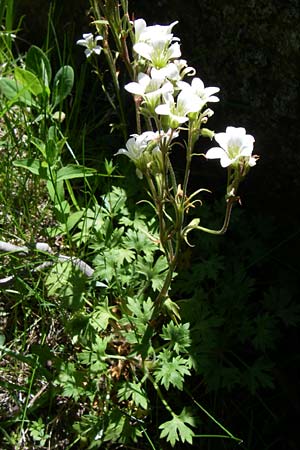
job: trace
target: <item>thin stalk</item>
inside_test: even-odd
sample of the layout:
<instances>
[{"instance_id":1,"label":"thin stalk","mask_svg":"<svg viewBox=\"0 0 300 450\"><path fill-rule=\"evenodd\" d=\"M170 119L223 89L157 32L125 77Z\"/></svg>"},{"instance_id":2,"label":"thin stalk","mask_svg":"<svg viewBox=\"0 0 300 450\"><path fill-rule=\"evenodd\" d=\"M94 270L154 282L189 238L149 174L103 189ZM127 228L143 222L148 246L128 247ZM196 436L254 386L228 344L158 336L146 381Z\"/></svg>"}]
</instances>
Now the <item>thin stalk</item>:
<instances>
[{"instance_id":1,"label":"thin stalk","mask_svg":"<svg viewBox=\"0 0 300 450\"><path fill-rule=\"evenodd\" d=\"M191 162L192 158L193 145L192 126L192 122L189 123L188 134L188 140L186 156L186 163L184 179L183 186L183 201L185 200L187 193L187 188L189 179Z\"/></svg>"},{"instance_id":2,"label":"thin stalk","mask_svg":"<svg viewBox=\"0 0 300 450\"><path fill-rule=\"evenodd\" d=\"M167 402L164 397L158 385L155 380L149 372L148 377L148 378L152 384L158 395L158 396L166 409L171 415L172 417L176 417L176 415Z\"/></svg>"},{"instance_id":3,"label":"thin stalk","mask_svg":"<svg viewBox=\"0 0 300 450\"><path fill-rule=\"evenodd\" d=\"M191 396L192 400L214 423L226 433L228 439L229 438L237 441L240 443L244 442L239 438L236 437L229 431L206 410L201 404L197 402L193 396ZM208 438L211 435L207 435ZM213 435L213 437L218 437L214 435Z\"/></svg>"},{"instance_id":4,"label":"thin stalk","mask_svg":"<svg viewBox=\"0 0 300 450\"><path fill-rule=\"evenodd\" d=\"M203 231L210 234L217 235L221 235L225 234L228 228L230 220L232 209L234 203L239 200L239 198L234 196L235 197L231 197L227 200L227 204L224 221L222 228L218 230L215 230L207 228L200 226L195 227L195 229Z\"/></svg>"},{"instance_id":5,"label":"thin stalk","mask_svg":"<svg viewBox=\"0 0 300 450\"><path fill-rule=\"evenodd\" d=\"M155 302L157 306L158 309L160 305L162 300L166 297L170 287L173 277L174 272L177 264L177 258L173 256L173 262L172 260L169 264L169 268L163 286L161 290L156 298Z\"/></svg>"},{"instance_id":6,"label":"thin stalk","mask_svg":"<svg viewBox=\"0 0 300 450\"><path fill-rule=\"evenodd\" d=\"M112 79L117 98L119 106L120 115L121 121L121 128L123 133L124 139L125 141L127 137L127 123L123 106L123 104L120 92L120 88L117 76L117 71L113 57L110 49L107 42L103 44L103 47L104 53L106 57L110 72L112 76Z\"/></svg>"},{"instance_id":7,"label":"thin stalk","mask_svg":"<svg viewBox=\"0 0 300 450\"><path fill-rule=\"evenodd\" d=\"M239 444L243 443L243 440L240 439L233 436L223 435L205 434L201 434L199 435L194 435L194 438L214 438L229 439L237 441Z\"/></svg>"}]
</instances>

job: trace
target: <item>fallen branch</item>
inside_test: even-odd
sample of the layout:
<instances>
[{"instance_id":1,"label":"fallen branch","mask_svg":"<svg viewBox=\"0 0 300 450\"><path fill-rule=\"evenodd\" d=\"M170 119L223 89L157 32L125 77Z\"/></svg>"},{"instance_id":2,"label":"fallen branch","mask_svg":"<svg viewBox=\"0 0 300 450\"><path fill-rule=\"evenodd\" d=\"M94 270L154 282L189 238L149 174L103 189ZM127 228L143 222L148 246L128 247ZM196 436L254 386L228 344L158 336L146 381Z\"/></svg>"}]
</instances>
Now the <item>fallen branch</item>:
<instances>
[{"instance_id":1,"label":"fallen branch","mask_svg":"<svg viewBox=\"0 0 300 450\"><path fill-rule=\"evenodd\" d=\"M59 254L55 255L55 254L51 248L47 243L38 242L29 247L30 246L19 246L9 243L0 240L0 251L8 253L15 253L21 255L26 255L32 253L32 251L37 251L43 253L47 253L51 255L55 259L52 261L48 261L41 264L34 268L32 272L36 272L50 266L53 266L57 261L64 262L68 261L82 272L86 277L91 278L94 273L94 269L86 263L80 259L76 257ZM0 279L0 286L5 286L10 283L16 278L12 275L7 277ZM97 286L107 287L104 283L97 282Z\"/></svg>"}]
</instances>

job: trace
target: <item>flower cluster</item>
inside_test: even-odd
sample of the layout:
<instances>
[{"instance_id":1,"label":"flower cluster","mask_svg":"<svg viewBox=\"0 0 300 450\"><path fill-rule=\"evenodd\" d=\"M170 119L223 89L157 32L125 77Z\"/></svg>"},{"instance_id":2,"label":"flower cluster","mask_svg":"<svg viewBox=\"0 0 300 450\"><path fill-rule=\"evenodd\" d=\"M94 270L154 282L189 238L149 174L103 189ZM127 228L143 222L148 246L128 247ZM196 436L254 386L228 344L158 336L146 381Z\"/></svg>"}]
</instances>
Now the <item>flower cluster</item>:
<instances>
[{"instance_id":1,"label":"flower cluster","mask_svg":"<svg viewBox=\"0 0 300 450\"><path fill-rule=\"evenodd\" d=\"M253 136L247 134L244 128L227 127L225 133L215 133L205 128L201 134L199 130L214 113L212 109L207 107L207 103L214 103L220 101L216 95L219 91L219 87L205 87L203 82L199 77L195 77L195 69L188 67L187 62L181 58L180 41L172 32L173 28L178 22L174 22L164 26L160 25L148 26L143 19L139 19L134 22L135 38L133 49L136 55L136 65L139 70L135 81L127 84L124 89L141 99L141 105L140 112L157 123L165 129L177 130L185 124L193 123L198 128L197 138L201 135L214 137L219 146L210 148L205 156L209 159L219 159L222 167L236 166L242 163L246 169L255 165L257 157L252 155L254 140ZM182 79L187 75L194 76L190 83Z\"/></svg>"},{"instance_id":2,"label":"flower cluster","mask_svg":"<svg viewBox=\"0 0 300 450\"><path fill-rule=\"evenodd\" d=\"M134 22L135 32L135 42L132 48L137 56L137 66L143 70L138 73L136 82L129 83L124 87L127 91L142 98L144 111L155 119L159 116L164 116L163 124L165 129L170 128L175 129L190 119L192 114L194 119L199 118L201 111L208 102L216 102L220 100L215 95L220 89L216 87L205 88L201 78L194 78L190 84L182 80L185 75L195 75L195 69L187 66L187 62L181 59L180 40L172 34L172 29L178 22L164 26L160 25L148 26L143 19L139 19ZM208 115L213 114L210 109L200 117L205 121Z\"/></svg>"},{"instance_id":3,"label":"flower cluster","mask_svg":"<svg viewBox=\"0 0 300 450\"><path fill-rule=\"evenodd\" d=\"M142 177L142 172L149 169L149 142L154 138L153 129L160 130L159 134L172 130L172 136L177 135L179 130L184 126L186 130L193 130L191 141L193 146L201 135L214 138L219 145L208 150L206 154L206 159L219 159L222 167L242 167L241 173L245 174L249 168L256 164L257 157L252 155L254 141L254 137L247 134L245 128L228 126L225 133L215 133L207 128L201 128L215 112L207 104L219 102L218 93L220 89L216 87L205 87L203 82L200 78L195 76L196 72L194 68L188 66L187 61L181 58L180 39L173 34L173 28L179 22L175 21L168 25L159 25L147 26L145 19L138 19L133 22L134 31L133 44L134 61L132 63L134 70L134 80L125 85L125 90L135 96L138 115L145 116L147 127L149 131L142 133L139 125L139 135L132 135L126 145L126 149L120 149L117 154L125 154L136 164L138 177ZM78 40L77 44L86 47L85 52L88 59L92 54L100 55L102 47L97 43L104 39L101 35L83 34L83 39ZM151 154L156 155L161 146L162 140L153 146ZM193 77L190 83L184 80L185 76Z\"/></svg>"},{"instance_id":4,"label":"flower cluster","mask_svg":"<svg viewBox=\"0 0 300 450\"><path fill-rule=\"evenodd\" d=\"M162 155L160 147L162 145L169 145L172 139L178 136L178 133L174 133L170 129L167 133L161 130L156 132L150 131L143 132L142 134L132 134L126 144L126 149L123 148L119 149L115 155L123 154L133 161L136 167L136 173L139 179L143 179L143 174L150 170L152 174L161 172L161 162Z\"/></svg>"}]
</instances>

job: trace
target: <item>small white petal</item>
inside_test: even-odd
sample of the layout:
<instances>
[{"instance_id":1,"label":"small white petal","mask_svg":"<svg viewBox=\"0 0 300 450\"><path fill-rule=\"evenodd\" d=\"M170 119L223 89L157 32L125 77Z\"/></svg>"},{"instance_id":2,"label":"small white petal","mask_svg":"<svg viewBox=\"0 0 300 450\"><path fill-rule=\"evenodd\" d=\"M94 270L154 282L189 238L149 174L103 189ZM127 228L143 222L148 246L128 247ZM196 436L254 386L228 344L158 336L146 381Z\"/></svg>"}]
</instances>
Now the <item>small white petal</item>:
<instances>
[{"instance_id":1,"label":"small white petal","mask_svg":"<svg viewBox=\"0 0 300 450\"><path fill-rule=\"evenodd\" d=\"M227 133L222 132L220 133L216 133L214 137L214 138L216 141L223 149L227 149L228 145L228 141L230 137Z\"/></svg>"},{"instance_id":2,"label":"small white petal","mask_svg":"<svg viewBox=\"0 0 300 450\"><path fill-rule=\"evenodd\" d=\"M146 59L151 60L151 56L152 46L149 45L149 44L142 42L138 43L133 46L134 51L141 56Z\"/></svg>"},{"instance_id":3,"label":"small white petal","mask_svg":"<svg viewBox=\"0 0 300 450\"><path fill-rule=\"evenodd\" d=\"M256 165L256 158L252 157L251 158L250 156L249 161L248 163L250 167L252 167Z\"/></svg>"},{"instance_id":4,"label":"small white petal","mask_svg":"<svg viewBox=\"0 0 300 450\"><path fill-rule=\"evenodd\" d=\"M146 23L144 19L137 19L134 21L135 35L136 42L138 42L142 33L146 28Z\"/></svg>"},{"instance_id":5,"label":"small white petal","mask_svg":"<svg viewBox=\"0 0 300 450\"><path fill-rule=\"evenodd\" d=\"M235 161L233 160L232 160L225 154L220 160L221 166L224 168L228 167L230 165Z\"/></svg>"},{"instance_id":6,"label":"small white petal","mask_svg":"<svg viewBox=\"0 0 300 450\"><path fill-rule=\"evenodd\" d=\"M223 158L227 155L224 149L223 149L219 147L214 147L212 148L211 148L207 151L206 156L207 159L218 159Z\"/></svg>"},{"instance_id":7,"label":"small white petal","mask_svg":"<svg viewBox=\"0 0 300 450\"><path fill-rule=\"evenodd\" d=\"M142 86L138 83L134 82L127 83L124 87L127 92L137 95L142 95L144 94L144 90Z\"/></svg>"},{"instance_id":8,"label":"small white petal","mask_svg":"<svg viewBox=\"0 0 300 450\"><path fill-rule=\"evenodd\" d=\"M170 112L170 108L169 105L165 104L161 105L160 105L155 108L155 112L160 115L169 115L171 111Z\"/></svg>"}]
</instances>

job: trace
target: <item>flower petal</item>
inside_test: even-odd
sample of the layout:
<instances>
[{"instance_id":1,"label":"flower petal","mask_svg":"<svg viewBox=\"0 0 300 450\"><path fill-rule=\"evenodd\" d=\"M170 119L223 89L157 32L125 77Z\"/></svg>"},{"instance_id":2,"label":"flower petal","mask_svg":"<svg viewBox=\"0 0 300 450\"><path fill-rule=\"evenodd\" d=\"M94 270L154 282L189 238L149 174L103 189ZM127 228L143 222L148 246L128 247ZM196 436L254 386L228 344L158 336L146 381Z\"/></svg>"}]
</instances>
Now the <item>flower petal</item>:
<instances>
[{"instance_id":1,"label":"flower petal","mask_svg":"<svg viewBox=\"0 0 300 450\"><path fill-rule=\"evenodd\" d=\"M216 133L214 136L214 138L219 145L224 149L227 150L228 146L228 141L230 137L227 133L222 132L220 133Z\"/></svg>"},{"instance_id":2,"label":"flower petal","mask_svg":"<svg viewBox=\"0 0 300 450\"><path fill-rule=\"evenodd\" d=\"M144 94L144 90L142 86L138 83L134 82L127 83L124 87L127 92L137 95L142 95Z\"/></svg>"},{"instance_id":3,"label":"flower petal","mask_svg":"<svg viewBox=\"0 0 300 450\"><path fill-rule=\"evenodd\" d=\"M225 155L227 158L227 154L223 148L219 147L214 147L212 148L211 148L207 151L206 155L205 155L207 159L215 159L224 158Z\"/></svg>"},{"instance_id":4,"label":"flower petal","mask_svg":"<svg viewBox=\"0 0 300 450\"><path fill-rule=\"evenodd\" d=\"M134 51L141 56L146 59L151 60L151 58L152 46L148 44L143 42L138 42L140 43L136 43L133 47Z\"/></svg>"}]
</instances>

